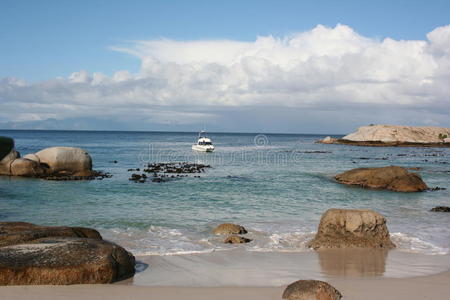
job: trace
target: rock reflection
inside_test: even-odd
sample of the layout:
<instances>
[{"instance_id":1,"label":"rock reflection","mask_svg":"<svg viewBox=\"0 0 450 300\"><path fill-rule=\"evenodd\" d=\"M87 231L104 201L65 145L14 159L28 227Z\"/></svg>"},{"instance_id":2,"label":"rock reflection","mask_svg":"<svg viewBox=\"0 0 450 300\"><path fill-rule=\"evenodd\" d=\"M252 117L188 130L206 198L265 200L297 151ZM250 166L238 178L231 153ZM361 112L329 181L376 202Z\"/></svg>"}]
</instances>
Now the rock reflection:
<instances>
[{"instance_id":1,"label":"rock reflection","mask_svg":"<svg viewBox=\"0 0 450 300\"><path fill-rule=\"evenodd\" d=\"M351 277L374 276L381 276L384 274L388 250L384 249L327 249L323 250L317 251L322 273L328 276L346 276Z\"/></svg>"}]
</instances>

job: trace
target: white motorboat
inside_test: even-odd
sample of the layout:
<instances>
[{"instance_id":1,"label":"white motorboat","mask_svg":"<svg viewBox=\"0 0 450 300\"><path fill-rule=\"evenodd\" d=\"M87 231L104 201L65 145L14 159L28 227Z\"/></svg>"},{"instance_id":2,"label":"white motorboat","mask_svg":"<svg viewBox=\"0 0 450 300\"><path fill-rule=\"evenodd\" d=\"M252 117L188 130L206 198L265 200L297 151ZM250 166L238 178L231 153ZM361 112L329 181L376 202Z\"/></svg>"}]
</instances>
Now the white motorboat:
<instances>
[{"instance_id":1,"label":"white motorboat","mask_svg":"<svg viewBox=\"0 0 450 300\"><path fill-rule=\"evenodd\" d=\"M192 146L192 150L204 152L210 152L214 151L215 148L213 144L212 143L211 139L207 137L207 135L205 131L200 131L197 143L193 145Z\"/></svg>"}]
</instances>

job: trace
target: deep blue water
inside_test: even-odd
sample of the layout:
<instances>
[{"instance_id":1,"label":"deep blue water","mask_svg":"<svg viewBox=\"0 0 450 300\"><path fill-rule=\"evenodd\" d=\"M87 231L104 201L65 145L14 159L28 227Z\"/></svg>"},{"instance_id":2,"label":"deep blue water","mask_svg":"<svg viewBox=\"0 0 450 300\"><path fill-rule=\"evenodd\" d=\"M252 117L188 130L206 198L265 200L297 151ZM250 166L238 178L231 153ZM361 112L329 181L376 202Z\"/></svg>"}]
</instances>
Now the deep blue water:
<instances>
[{"instance_id":1,"label":"deep blue water","mask_svg":"<svg viewBox=\"0 0 450 300\"><path fill-rule=\"evenodd\" d=\"M2 131L0 135L14 137L17 149L22 155L53 146L71 146L84 148L92 155L95 169L111 173L113 177L109 179L89 181L61 182L22 178L0 177L0 221L24 221L48 225L74 225L98 228L105 237L123 245L136 254L204 252L227 247L209 233L215 224L226 222L236 222L248 228L255 241L248 245L248 250L263 251L305 251L305 243L316 229L322 213L329 208L367 208L375 210L386 216L391 234L401 250L435 254L448 254L450 246L450 215L443 213L430 213L429 209L438 205L450 205L450 149L354 147L350 146L314 144L323 135L306 135L210 133L217 150L213 153L195 153L190 149L196 138L195 133L56 131ZM368 190L340 185L332 180L332 175L355 167L397 165L422 168L419 172L428 185L449 188L445 190L410 194ZM162 183L135 183L128 180L131 173L126 169L142 167L146 162L186 161L210 164L212 168L203 173L200 178L189 177ZM316 151L327 153L307 153Z\"/></svg>"}]
</instances>

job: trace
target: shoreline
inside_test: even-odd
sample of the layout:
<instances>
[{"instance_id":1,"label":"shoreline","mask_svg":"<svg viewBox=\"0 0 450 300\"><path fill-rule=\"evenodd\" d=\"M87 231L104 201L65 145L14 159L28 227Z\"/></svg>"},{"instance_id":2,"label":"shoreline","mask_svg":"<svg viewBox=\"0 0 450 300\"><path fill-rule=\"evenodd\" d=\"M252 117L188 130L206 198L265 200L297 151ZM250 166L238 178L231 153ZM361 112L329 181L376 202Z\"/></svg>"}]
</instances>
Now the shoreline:
<instances>
[{"instance_id":1,"label":"shoreline","mask_svg":"<svg viewBox=\"0 0 450 300\"><path fill-rule=\"evenodd\" d=\"M44 300L56 298L70 300L74 299L95 300L105 299L114 300L130 299L137 300L143 299L186 300L208 300L212 299L219 300L237 299L256 300L271 300L280 299L286 285L275 287L190 287L168 286L134 286L117 283L108 285L82 285L60 286L16 286L0 287L0 294L7 300L23 300L30 299L31 294L35 300ZM350 300L377 300L381 299L390 300L406 299L410 300L431 299L435 300L445 299L450 292L450 270L434 275L400 279L378 278L338 278L327 281L343 294L343 299Z\"/></svg>"}]
</instances>

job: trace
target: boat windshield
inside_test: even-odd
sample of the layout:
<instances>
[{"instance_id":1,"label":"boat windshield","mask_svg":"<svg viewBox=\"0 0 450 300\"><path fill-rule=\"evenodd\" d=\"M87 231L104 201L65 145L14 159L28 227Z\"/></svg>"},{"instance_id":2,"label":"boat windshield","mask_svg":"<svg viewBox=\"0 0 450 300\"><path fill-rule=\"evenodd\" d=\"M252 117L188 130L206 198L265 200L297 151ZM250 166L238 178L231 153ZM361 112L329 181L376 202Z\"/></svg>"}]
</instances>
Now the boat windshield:
<instances>
[{"instance_id":1,"label":"boat windshield","mask_svg":"<svg viewBox=\"0 0 450 300\"><path fill-rule=\"evenodd\" d=\"M212 145L212 143L210 142L205 142L201 141L203 142L198 142L199 145Z\"/></svg>"}]
</instances>

